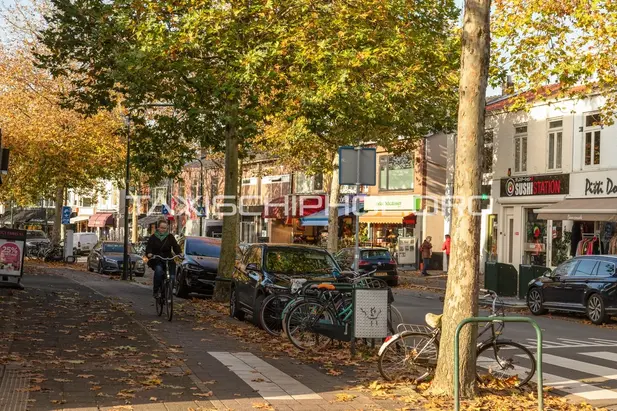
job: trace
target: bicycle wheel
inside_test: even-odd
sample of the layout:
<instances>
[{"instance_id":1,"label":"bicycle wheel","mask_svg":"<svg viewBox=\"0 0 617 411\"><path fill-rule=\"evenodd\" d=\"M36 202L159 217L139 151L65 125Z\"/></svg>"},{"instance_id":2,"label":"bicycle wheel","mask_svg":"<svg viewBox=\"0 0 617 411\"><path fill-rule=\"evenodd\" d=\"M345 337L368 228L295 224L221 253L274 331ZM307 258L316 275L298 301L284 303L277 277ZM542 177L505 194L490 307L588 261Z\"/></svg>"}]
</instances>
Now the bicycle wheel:
<instances>
[{"instance_id":1,"label":"bicycle wheel","mask_svg":"<svg viewBox=\"0 0 617 411\"><path fill-rule=\"evenodd\" d=\"M272 294L263 301L259 315L259 322L262 328L268 333L274 336L280 335L282 330L282 317L283 311L286 306L291 300L291 296L286 294Z\"/></svg>"},{"instance_id":2,"label":"bicycle wheel","mask_svg":"<svg viewBox=\"0 0 617 411\"><path fill-rule=\"evenodd\" d=\"M477 354L476 369L480 379L487 374L494 378L501 379L510 379L515 382L515 386L519 387L526 384L533 377L536 368L536 364L534 356L527 348L520 344L512 341L498 341L500 340L481 346Z\"/></svg>"},{"instance_id":3,"label":"bicycle wheel","mask_svg":"<svg viewBox=\"0 0 617 411\"><path fill-rule=\"evenodd\" d=\"M173 315L173 286L171 281L167 280L165 283L165 300L166 314L168 321L172 321Z\"/></svg>"},{"instance_id":4,"label":"bicycle wheel","mask_svg":"<svg viewBox=\"0 0 617 411\"><path fill-rule=\"evenodd\" d=\"M314 325L318 323L331 325L335 325L335 316L329 309L318 302L314 301L308 301L297 304L292 308L287 316L286 327L285 326L286 333L291 342L298 348L302 350L313 349L319 350L324 348L331 342L330 338L319 334L313 331Z\"/></svg>"},{"instance_id":5,"label":"bicycle wheel","mask_svg":"<svg viewBox=\"0 0 617 411\"><path fill-rule=\"evenodd\" d=\"M438 345L433 335L424 333L408 332L402 332L400 337L389 344L379 356L378 366L380 373L385 380L392 381L402 379L409 379L413 381L420 382L428 378L433 373L437 363Z\"/></svg>"}]
</instances>

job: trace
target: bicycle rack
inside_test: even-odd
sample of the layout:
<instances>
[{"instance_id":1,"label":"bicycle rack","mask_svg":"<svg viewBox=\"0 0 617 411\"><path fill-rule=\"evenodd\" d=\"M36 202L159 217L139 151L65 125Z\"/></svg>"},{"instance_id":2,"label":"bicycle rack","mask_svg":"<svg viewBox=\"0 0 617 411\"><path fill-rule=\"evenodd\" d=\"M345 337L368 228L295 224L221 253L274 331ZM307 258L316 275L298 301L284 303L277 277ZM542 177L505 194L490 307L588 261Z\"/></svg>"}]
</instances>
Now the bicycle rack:
<instances>
[{"instance_id":1,"label":"bicycle rack","mask_svg":"<svg viewBox=\"0 0 617 411\"><path fill-rule=\"evenodd\" d=\"M460 322L456 328L454 342L454 399L455 411L460 411L459 384L459 338L462 327L470 323L491 322L526 322L531 324L536 330L537 342L537 355L536 362L537 384L538 406L538 410L543 411L543 405L542 350L542 332L535 320L525 317L506 317L473 317L467 318Z\"/></svg>"}]
</instances>

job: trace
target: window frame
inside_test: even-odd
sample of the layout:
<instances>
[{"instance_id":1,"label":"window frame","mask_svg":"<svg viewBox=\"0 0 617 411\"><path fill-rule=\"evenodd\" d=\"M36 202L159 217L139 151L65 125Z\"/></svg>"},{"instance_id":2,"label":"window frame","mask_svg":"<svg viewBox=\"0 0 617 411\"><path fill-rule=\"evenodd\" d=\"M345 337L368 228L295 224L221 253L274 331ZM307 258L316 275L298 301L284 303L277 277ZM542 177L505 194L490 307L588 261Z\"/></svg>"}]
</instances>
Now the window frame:
<instances>
[{"instance_id":1,"label":"window frame","mask_svg":"<svg viewBox=\"0 0 617 411\"><path fill-rule=\"evenodd\" d=\"M416 176L415 169L415 159L412 153L407 153L398 155L392 154L381 154L377 160L378 174L378 179L377 186L379 192L388 192L407 191L411 191L415 189L415 180ZM391 158L401 157L404 156L408 156L410 160L411 164L412 175L411 184L410 188L398 188L394 189L390 188L390 170ZM386 160L386 188L383 188L381 184L381 174L382 176L381 162L384 157Z\"/></svg>"},{"instance_id":2,"label":"window frame","mask_svg":"<svg viewBox=\"0 0 617 411\"><path fill-rule=\"evenodd\" d=\"M557 118L551 118L547 120L547 171L561 171L563 167L563 147L564 133L563 120L562 116ZM552 151L550 145L551 134L555 135L554 136L554 145ZM562 122L559 126L550 127L552 122ZM553 156L553 165L551 166L551 150ZM560 137L560 141L558 145L558 137ZM559 166L556 165L559 160ZM560 151L558 154L558 148L559 147ZM561 132L561 136L557 135Z\"/></svg>"},{"instance_id":3,"label":"window frame","mask_svg":"<svg viewBox=\"0 0 617 411\"><path fill-rule=\"evenodd\" d=\"M600 112L595 112L588 112L583 114L582 152L582 168L587 169L596 169L601 167L601 163L602 157L601 152L602 134L603 124L593 124L589 126L587 124L587 118L595 116L599 116ZM587 165L587 150L586 152L587 136L589 132L591 137L590 157L591 163ZM599 141L598 148L598 162L595 164L595 153L594 149L596 141L597 136Z\"/></svg>"},{"instance_id":4,"label":"window frame","mask_svg":"<svg viewBox=\"0 0 617 411\"><path fill-rule=\"evenodd\" d=\"M484 176L493 175L495 162L494 155L494 145L495 133L493 128L484 130L483 139L483 144L482 167L482 175ZM490 148L490 167L487 167L486 157L486 153L487 153ZM491 141L486 143L486 136L490 134L491 136Z\"/></svg>"},{"instance_id":5,"label":"window frame","mask_svg":"<svg viewBox=\"0 0 617 411\"><path fill-rule=\"evenodd\" d=\"M526 123L514 124L513 146L514 168L514 174L523 174L527 173L528 152L528 124ZM520 147L519 157L519 161L517 163L517 142L520 141L519 147ZM525 132L517 130L524 128ZM523 141L525 148L523 151ZM524 163L523 161L523 153L524 155ZM523 163L525 168L523 170Z\"/></svg>"}]
</instances>

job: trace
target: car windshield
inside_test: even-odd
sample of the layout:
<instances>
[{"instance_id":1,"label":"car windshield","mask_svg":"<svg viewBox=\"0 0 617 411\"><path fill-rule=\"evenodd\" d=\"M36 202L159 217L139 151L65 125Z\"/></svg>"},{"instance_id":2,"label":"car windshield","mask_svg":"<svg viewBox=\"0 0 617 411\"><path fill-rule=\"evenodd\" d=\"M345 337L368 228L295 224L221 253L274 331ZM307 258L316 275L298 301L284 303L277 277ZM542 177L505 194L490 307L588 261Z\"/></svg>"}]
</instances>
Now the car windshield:
<instances>
[{"instance_id":1,"label":"car windshield","mask_svg":"<svg viewBox=\"0 0 617 411\"><path fill-rule=\"evenodd\" d=\"M269 248L266 254L265 263L266 271L273 273L285 274L295 276L317 275L330 274L334 271L339 269L335 262L327 252L319 250L309 249L277 248Z\"/></svg>"},{"instance_id":2,"label":"car windshield","mask_svg":"<svg viewBox=\"0 0 617 411\"><path fill-rule=\"evenodd\" d=\"M106 253L123 253L124 251L124 245L119 243L108 243L103 245L103 252ZM132 248L129 245L129 253L133 252Z\"/></svg>"},{"instance_id":3,"label":"car windshield","mask_svg":"<svg viewBox=\"0 0 617 411\"><path fill-rule=\"evenodd\" d=\"M390 260L391 258L390 252L387 250L380 249L377 249L373 250L363 250L361 253L361 259L364 260L375 260L380 259L378 260L386 259Z\"/></svg>"},{"instance_id":4,"label":"car windshield","mask_svg":"<svg viewBox=\"0 0 617 411\"><path fill-rule=\"evenodd\" d=\"M201 240L188 240L186 246L185 254L193 256L209 257L220 258L220 244L215 244Z\"/></svg>"},{"instance_id":5,"label":"car windshield","mask_svg":"<svg viewBox=\"0 0 617 411\"><path fill-rule=\"evenodd\" d=\"M29 239L47 239L47 238L43 231L27 231L27 233L26 237Z\"/></svg>"}]
</instances>

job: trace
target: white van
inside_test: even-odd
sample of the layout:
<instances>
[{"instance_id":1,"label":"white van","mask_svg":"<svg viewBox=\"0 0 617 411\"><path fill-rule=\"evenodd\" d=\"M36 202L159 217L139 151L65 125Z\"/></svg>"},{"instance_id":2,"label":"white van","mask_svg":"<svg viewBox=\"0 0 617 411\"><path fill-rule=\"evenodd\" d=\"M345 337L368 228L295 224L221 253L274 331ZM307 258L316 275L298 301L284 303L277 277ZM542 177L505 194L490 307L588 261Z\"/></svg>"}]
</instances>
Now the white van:
<instances>
[{"instance_id":1,"label":"white van","mask_svg":"<svg viewBox=\"0 0 617 411\"><path fill-rule=\"evenodd\" d=\"M98 242L98 238L96 233L90 232L80 232L78 233L74 233L73 244L74 250L74 254L88 254L94 247Z\"/></svg>"}]
</instances>

